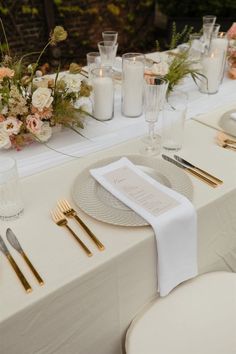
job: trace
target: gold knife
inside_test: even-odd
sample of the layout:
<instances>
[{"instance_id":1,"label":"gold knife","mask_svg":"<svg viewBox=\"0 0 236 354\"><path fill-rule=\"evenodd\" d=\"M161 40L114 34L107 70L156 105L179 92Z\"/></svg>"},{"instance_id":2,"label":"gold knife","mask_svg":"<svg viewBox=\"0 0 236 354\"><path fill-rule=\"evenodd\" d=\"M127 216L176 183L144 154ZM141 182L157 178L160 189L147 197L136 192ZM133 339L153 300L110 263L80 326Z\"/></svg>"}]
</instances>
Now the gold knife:
<instances>
[{"instance_id":1,"label":"gold knife","mask_svg":"<svg viewBox=\"0 0 236 354\"><path fill-rule=\"evenodd\" d=\"M212 180L206 177L200 173L193 169L181 163L170 157L166 155L162 154L163 159L169 162L174 164L179 167L183 169L190 174L199 179L203 182L207 183L209 185L214 188L218 186L218 184Z\"/></svg>"},{"instance_id":2,"label":"gold knife","mask_svg":"<svg viewBox=\"0 0 236 354\"><path fill-rule=\"evenodd\" d=\"M17 238L13 232L9 227L6 232L6 236L9 242L12 246L14 248L19 252L27 264L34 275L38 282L41 286L44 285L44 281L43 280L32 264L28 257L22 248Z\"/></svg>"},{"instance_id":3,"label":"gold knife","mask_svg":"<svg viewBox=\"0 0 236 354\"><path fill-rule=\"evenodd\" d=\"M219 184L223 184L223 181L207 172L204 170L203 170L196 166L184 159L176 155L174 155L174 158L181 163L185 164L186 166L194 169L205 175L214 181Z\"/></svg>"},{"instance_id":4,"label":"gold knife","mask_svg":"<svg viewBox=\"0 0 236 354\"><path fill-rule=\"evenodd\" d=\"M30 285L13 258L10 253L4 241L0 234L0 249L6 257L10 263L16 274L23 286L27 293L29 293L33 290L32 289Z\"/></svg>"}]
</instances>

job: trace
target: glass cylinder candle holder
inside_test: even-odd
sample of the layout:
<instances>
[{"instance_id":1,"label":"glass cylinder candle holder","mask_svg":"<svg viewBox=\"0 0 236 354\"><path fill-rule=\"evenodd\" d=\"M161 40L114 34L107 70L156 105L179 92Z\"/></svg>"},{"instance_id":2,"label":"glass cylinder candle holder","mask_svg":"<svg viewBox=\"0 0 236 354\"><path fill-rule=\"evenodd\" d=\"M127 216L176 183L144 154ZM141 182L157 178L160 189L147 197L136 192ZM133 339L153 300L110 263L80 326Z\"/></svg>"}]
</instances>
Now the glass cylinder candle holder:
<instances>
[{"instance_id":1,"label":"glass cylinder candle holder","mask_svg":"<svg viewBox=\"0 0 236 354\"><path fill-rule=\"evenodd\" d=\"M112 68L108 66L109 67L104 67L96 68L91 71L93 91L92 92L92 97L93 115L97 120L104 121L112 119L114 114L114 91L113 72Z\"/></svg>"},{"instance_id":2,"label":"glass cylinder candle holder","mask_svg":"<svg viewBox=\"0 0 236 354\"><path fill-rule=\"evenodd\" d=\"M144 76L144 70L145 58L143 54L137 53L127 53L122 56L122 115L129 117L137 117L141 115L143 111L143 98Z\"/></svg>"},{"instance_id":3,"label":"glass cylinder candle holder","mask_svg":"<svg viewBox=\"0 0 236 354\"><path fill-rule=\"evenodd\" d=\"M203 76L200 80L200 82L199 89L201 93L214 94L218 92L219 86L221 81L222 69L222 55L220 55L219 51L215 50L211 50L203 55L202 54L201 61L201 73Z\"/></svg>"},{"instance_id":4,"label":"glass cylinder candle holder","mask_svg":"<svg viewBox=\"0 0 236 354\"><path fill-rule=\"evenodd\" d=\"M23 204L20 192L19 180L18 175L16 162L13 158L7 157L0 157L0 219L5 220L9 220L14 219L18 217L22 214L23 210Z\"/></svg>"},{"instance_id":5,"label":"glass cylinder candle holder","mask_svg":"<svg viewBox=\"0 0 236 354\"><path fill-rule=\"evenodd\" d=\"M96 68L100 66L101 59L100 58L100 53L98 52L88 52L86 56L87 60L87 64L89 80L91 80L91 71Z\"/></svg>"},{"instance_id":6,"label":"glass cylinder candle holder","mask_svg":"<svg viewBox=\"0 0 236 354\"><path fill-rule=\"evenodd\" d=\"M216 35L213 35L212 37L210 49L212 51L216 51L221 58L221 70L220 81L222 82L224 75L225 68L226 64L227 55L229 42L227 37L225 33L223 32L221 32Z\"/></svg>"}]
</instances>

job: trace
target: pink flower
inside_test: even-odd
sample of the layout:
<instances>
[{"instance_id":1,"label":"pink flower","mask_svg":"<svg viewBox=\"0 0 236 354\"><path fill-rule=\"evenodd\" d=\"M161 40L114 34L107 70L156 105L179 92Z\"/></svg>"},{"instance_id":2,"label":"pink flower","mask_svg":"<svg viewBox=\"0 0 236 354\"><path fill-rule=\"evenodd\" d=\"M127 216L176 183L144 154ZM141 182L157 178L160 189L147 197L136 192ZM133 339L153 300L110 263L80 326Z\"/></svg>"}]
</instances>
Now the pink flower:
<instances>
[{"instance_id":1,"label":"pink flower","mask_svg":"<svg viewBox=\"0 0 236 354\"><path fill-rule=\"evenodd\" d=\"M227 37L230 39L236 39L236 22L234 22L230 28L227 33Z\"/></svg>"},{"instance_id":2,"label":"pink flower","mask_svg":"<svg viewBox=\"0 0 236 354\"><path fill-rule=\"evenodd\" d=\"M29 131L34 134L36 134L40 132L42 127L43 123L40 119L39 115L37 114L33 114L35 115L28 115L26 119L26 126Z\"/></svg>"},{"instance_id":3,"label":"pink flower","mask_svg":"<svg viewBox=\"0 0 236 354\"><path fill-rule=\"evenodd\" d=\"M231 67L233 68L230 68L228 73L230 78L232 79L236 79L236 67Z\"/></svg>"},{"instance_id":4,"label":"pink flower","mask_svg":"<svg viewBox=\"0 0 236 354\"><path fill-rule=\"evenodd\" d=\"M48 107L46 107L42 109L44 110L40 111L36 108L33 106L32 105L31 112L34 114L38 114L41 119L50 119L52 116L52 110L53 110L51 106L47 108Z\"/></svg>"},{"instance_id":5,"label":"pink flower","mask_svg":"<svg viewBox=\"0 0 236 354\"><path fill-rule=\"evenodd\" d=\"M0 81L2 81L4 77L12 78L14 75L14 70L12 70L6 67L0 67Z\"/></svg>"}]
</instances>

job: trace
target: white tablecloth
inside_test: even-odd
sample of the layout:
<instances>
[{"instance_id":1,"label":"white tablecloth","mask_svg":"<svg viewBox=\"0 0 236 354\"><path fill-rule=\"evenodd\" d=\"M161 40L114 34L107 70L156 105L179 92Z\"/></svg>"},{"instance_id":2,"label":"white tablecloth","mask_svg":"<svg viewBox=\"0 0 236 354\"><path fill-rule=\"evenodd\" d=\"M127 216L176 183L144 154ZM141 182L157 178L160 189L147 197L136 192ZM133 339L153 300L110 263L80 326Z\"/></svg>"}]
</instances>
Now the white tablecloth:
<instances>
[{"instance_id":1,"label":"white tablecloth","mask_svg":"<svg viewBox=\"0 0 236 354\"><path fill-rule=\"evenodd\" d=\"M125 332L131 320L144 304L154 297L157 289L156 266L156 254L153 233L151 227L129 228L112 226L95 220L81 212L80 215L106 246L105 252L99 252L88 240L85 234L80 230L81 236L94 252L94 256L89 259L67 233L52 222L49 211L54 208L58 199L66 197L71 201L71 189L77 173L93 162L115 154L122 155L137 152L142 142L135 140L122 144L105 151L101 151L83 158L74 160L23 179L22 184L25 202L25 214L14 222L0 223L0 233L5 236L5 229L10 226L17 235L29 256L45 280L45 287L39 287L25 264L18 254L12 249L12 253L33 287L33 293L26 295L4 256L0 255L0 332L1 354L53 354L121 354ZM186 123L185 142L181 155L224 180L224 184L216 189L212 188L191 176L194 189L194 197L193 202L198 214L198 247L199 253L198 257L200 273L216 270L236 270L236 221L235 217L236 207L236 156L234 152L225 150L214 144L215 131L197 122L191 121Z\"/></svg>"}]
</instances>

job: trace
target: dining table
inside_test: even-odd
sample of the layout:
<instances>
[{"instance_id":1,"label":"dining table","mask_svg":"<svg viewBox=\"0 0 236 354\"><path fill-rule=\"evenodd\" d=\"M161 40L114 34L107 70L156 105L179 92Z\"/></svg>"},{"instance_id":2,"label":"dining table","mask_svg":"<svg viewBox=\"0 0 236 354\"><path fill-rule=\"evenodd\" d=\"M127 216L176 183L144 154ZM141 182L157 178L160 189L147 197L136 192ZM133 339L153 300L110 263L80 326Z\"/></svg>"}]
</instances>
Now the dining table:
<instances>
[{"instance_id":1,"label":"dining table","mask_svg":"<svg viewBox=\"0 0 236 354\"><path fill-rule=\"evenodd\" d=\"M0 221L0 235L5 239L6 230L9 226L17 236L24 250L44 280L44 285L40 286L20 255L13 249L9 247L14 258L34 290L27 294L16 277L6 258L0 253L0 354L119 354L124 353L125 334L130 323L137 313L147 304L158 297L157 260L156 240L152 229L149 225L139 226L118 225L100 220L84 211L75 198L75 186L79 189L79 175L85 170L105 159L141 155L140 148L147 128L143 116L136 118L122 117L117 103L114 119L109 122L94 121L90 118L80 134L67 130L55 133L51 143L41 145L37 142L21 151L1 151L0 154L13 157L17 160L24 206L24 214L13 221ZM201 94L192 83L186 82L190 98L188 118L185 124L183 148L177 154L222 180L223 184L213 188L191 175L187 175L191 191L189 197L197 212L198 246L198 274L217 271L236 272L236 152L217 146L216 137L218 130L213 126L204 124L204 117L209 122L209 117L216 118L236 106L236 82L225 78L218 93L214 95ZM65 229L55 224L50 213L61 199L68 200L80 217L106 248L102 251L87 237L86 232L71 218L69 224L94 254L89 258ZM172 156L170 152L161 151L153 160L153 169L162 158L162 153Z\"/></svg>"}]
</instances>

